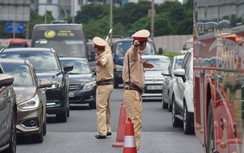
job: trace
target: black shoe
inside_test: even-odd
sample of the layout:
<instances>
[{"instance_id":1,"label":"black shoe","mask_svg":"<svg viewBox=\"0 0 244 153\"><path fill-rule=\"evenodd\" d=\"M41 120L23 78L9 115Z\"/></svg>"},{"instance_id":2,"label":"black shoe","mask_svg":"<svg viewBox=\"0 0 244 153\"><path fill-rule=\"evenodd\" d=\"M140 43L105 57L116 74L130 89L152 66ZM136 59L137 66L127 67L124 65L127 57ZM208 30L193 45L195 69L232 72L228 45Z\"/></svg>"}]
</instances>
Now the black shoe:
<instances>
[{"instance_id":1,"label":"black shoe","mask_svg":"<svg viewBox=\"0 0 244 153\"><path fill-rule=\"evenodd\" d=\"M107 136L111 136L112 134L113 133L109 132L108 131Z\"/></svg>"},{"instance_id":2,"label":"black shoe","mask_svg":"<svg viewBox=\"0 0 244 153\"><path fill-rule=\"evenodd\" d=\"M96 138L99 139L106 139L106 136L99 135L95 135Z\"/></svg>"}]
</instances>

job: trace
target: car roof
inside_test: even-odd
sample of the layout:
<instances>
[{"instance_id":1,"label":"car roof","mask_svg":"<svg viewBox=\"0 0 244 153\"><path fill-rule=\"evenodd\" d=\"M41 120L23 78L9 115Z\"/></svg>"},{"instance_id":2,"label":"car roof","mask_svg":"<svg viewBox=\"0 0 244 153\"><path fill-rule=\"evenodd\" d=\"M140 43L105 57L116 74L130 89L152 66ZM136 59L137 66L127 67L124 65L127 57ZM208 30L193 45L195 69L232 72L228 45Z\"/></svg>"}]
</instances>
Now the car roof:
<instances>
[{"instance_id":1,"label":"car roof","mask_svg":"<svg viewBox=\"0 0 244 153\"><path fill-rule=\"evenodd\" d=\"M86 58L74 57L59 57L60 60L80 60L87 61L87 59Z\"/></svg>"},{"instance_id":2,"label":"car roof","mask_svg":"<svg viewBox=\"0 0 244 153\"><path fill-rule=\"evenodd\" d=\"M165 59L170 61L169 57L162 55L142 55L142 57L141 55L142 59L157 59L155 58L161 59Z\"/></svg>"},{"instance_id":3,"label":"car roof","mask_svg":"<svg viewBox=\"0 0 244 153\"><path fill-rule=\"evenodd\" d=\"M9 63L20 64L24 64L31 65L31 64L28 60L20 59L13 59L15 60L11 59L0 59L0 63Z\"/></svg>"},{"instance_id":4,"label":"car roof","mask_svg":"<svg viewBox=\"0 0 244 153\"><path fill-rule=\"evenodd\" d=\"M128 37L124 38L120 38L115 40L114 43L124 41L132 41L134 39L131 37ZM149 37L148 40L149 41L151 42L152 41Z\"/></svg>"},{"instance_id":5,"label":"car roof","mask_svg":"<svg viewBox=\"0 0 244 153\"><path fill-rule=\"evenodd\" d=\"M1 53L4 52L12 52L27 51L31 51L29 52L34 51L40 51L49 52L53 52L54 54L55 50L51 48L42 48L30 47L26 48L22 47L24 48L20 47L22 48L9 48L3 49L2 48Z\"/></svg>"}]
</instances>

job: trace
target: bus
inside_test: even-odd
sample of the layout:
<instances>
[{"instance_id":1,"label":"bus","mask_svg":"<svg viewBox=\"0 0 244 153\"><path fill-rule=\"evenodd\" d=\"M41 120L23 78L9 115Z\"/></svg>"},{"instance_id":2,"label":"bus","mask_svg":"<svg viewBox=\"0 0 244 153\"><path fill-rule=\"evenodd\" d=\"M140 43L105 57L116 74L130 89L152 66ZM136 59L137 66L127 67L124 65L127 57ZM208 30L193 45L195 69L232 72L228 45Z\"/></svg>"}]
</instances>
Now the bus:
<instances>
[{"instance_id":1,"label":"bus","mask_svg":"<svg viewBox=\"0 0 244 153\"><path fill-rule=\"evenodd\" d=\"M244 0L193 0L193 40L194 72L193 76L194 80L194 117L195 134L204 148L205 153L244 153L243 139L244 95L244 22L243 18L244 14Z\"/></svg>"},{"instance_id":2,"label":"bus","mask_svg":"<svg viewBox=\"0 0 244 153\"><path fill-rule=\"evenodd\" d=\"M52 23L54 24L37 24L34 26L31 41L31 46L34 47L40 47L53 48L57 53L59 57L80 57L85 58L89 61L94 61L95 59L94 60L92 56L89 51L88 53L87 40L83 30L83 26L80 24L76 24L58 23L56 24Z\"/></svg>"}]
</instances>

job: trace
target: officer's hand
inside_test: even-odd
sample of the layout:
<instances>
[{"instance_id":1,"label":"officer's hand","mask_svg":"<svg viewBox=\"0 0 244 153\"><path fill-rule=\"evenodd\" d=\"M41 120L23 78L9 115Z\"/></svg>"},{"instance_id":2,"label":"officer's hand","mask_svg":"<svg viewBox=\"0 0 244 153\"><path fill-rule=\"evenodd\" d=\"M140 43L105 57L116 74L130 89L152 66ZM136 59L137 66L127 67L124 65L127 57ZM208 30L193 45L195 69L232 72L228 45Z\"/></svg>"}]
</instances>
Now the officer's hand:
<instances>
[{"instance_id":1,"label":"officer's hand","mask_svg":"<svg viewBox=\"0 0 244 153\"><path fill-rule=\"evenodd\" d=\"M138 40L135 40L133 45L135 46L133 47L139 47L140 43Z\"/></svg>"},{"instance_id":2,"label":"officer's hand","mask_svg":"<svg viewBox=\"0 0 244 153\"><path fill-rule=\"evenodd\" d=\"M146 61L144 62L143 63L143 67L146 68L154 68L154 65L153 64Z\"/></svg>"},{"instance_id":3,"label":"officer's hand","mask_svg":"<svg viewBox=\"0 0 244 153\"><path fill-rule=\"evenodd\" d=\"M96 64L98 66L102 66L102 63L99 61L97 61Z\"/></svg>"}]
</instances>

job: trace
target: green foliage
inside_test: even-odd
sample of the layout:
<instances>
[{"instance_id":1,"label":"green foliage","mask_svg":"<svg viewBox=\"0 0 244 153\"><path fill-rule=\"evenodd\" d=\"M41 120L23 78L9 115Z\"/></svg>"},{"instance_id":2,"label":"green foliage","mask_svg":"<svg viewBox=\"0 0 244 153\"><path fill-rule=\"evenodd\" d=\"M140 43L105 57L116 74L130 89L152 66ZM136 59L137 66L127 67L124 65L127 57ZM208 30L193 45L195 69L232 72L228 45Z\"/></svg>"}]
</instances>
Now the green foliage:
<instances>
[{"instance_id":1,"label":"green foliage","mask_svg":"<svg viewBox=\"0 0 244 153\"><path fill-rule=\"evenodd\" d=\"M154 20L154 36L170 35L181 34L192 34L192 0L188 0L186 4L182 5L181 3L177 2L166 2L162 4L155 4L156 14ZM136 31L142 29L151 29L151 19L147 12L151 9L151 1L140 0L139 3L127 3L126 5L119 7L113 6L113 35L117 35L128 36L132 31ZM91 39L95 36L105 37L110 29L110 5L106 4L91 3L91 4L81 6L81 11L77 11L77 16L75 16L75 23L83 24L87 38ZM31 11L30 22L26 23L29 33L28 38L31 38L33 28L35 24L45 23L45 16L39 16L36 11ZM2 31L0 34L0 38L12 38L12 33L6 33L6 21L0 21L0 30ZM46 20L47 18L47 23L51 23L54 19L51 12L47 11ZM26 38L26 34L16 34L16 37ZM66 19L70 24L72 21L72 17ZM92 2L92 0L89 1Z\"/></svg>"},{"instance_id":2,"label":"green foliage","mask_svg":"<svg viewBox=\"0 0 244 153\"><path fill-rule=\"evenodd\" d=\"M176 51L168 51L164 50L162 55L166 56L170 58L172 60L174 56L181 55L182 55L180 52Z\"/></svg>"}]
</instances>

